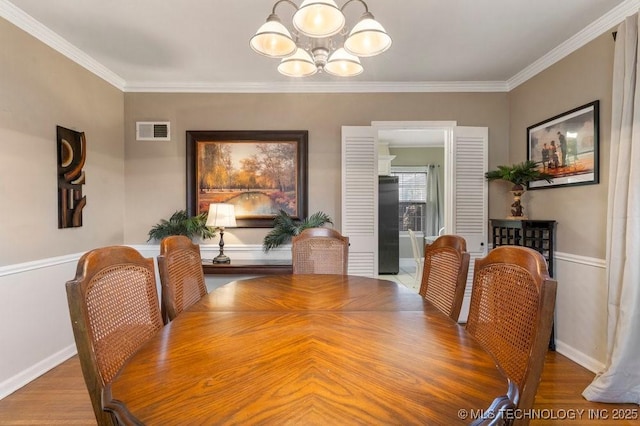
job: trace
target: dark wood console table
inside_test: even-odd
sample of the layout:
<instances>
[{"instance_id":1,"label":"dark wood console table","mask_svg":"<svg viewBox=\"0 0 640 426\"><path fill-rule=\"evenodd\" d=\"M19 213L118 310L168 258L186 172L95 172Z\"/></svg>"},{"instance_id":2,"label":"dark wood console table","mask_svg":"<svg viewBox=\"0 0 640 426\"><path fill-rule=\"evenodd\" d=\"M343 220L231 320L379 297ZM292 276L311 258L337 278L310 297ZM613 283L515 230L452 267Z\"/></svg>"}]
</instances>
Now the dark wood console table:
<instances>
[{"instance_id":1,"label":"dark wood console table","mask_svg":"<svg viewBox=\"0 0 640 426\"><path fill-rule=\"evenodd\" d=\"M549 276L554 277L554 263L555 240L556 220L511 220L491 219L492 233L492 241L493 247L504 245L517 245L532 248L540 252L547 261Z\"/></svg>"},{"instance_id":2,"label":"dark wood console table","mask_svg":"<svg viewBox=\"0 0 640 426\"><path fill-rule=\"evenodd\" d=\"M234 260L233 258L229 264L216 264L212 263L211 259L203 259L202 263L203 269L205 275L271 275L292 274L292 265L290 260Z\"/></svg>"}]
</instances>

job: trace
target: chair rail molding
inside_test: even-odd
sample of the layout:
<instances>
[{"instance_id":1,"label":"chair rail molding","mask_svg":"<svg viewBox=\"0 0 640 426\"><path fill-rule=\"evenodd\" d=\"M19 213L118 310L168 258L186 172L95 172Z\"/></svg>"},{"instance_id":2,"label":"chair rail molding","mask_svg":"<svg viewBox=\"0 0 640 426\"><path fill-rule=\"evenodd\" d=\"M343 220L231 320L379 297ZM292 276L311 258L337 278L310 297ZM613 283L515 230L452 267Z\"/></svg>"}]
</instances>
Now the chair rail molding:
<instances>
[{"instance_id":1,"label":"chair rail molding","mask_svg":"<svg viewBox=\"0 0 640 426\"><path fill-rule=\"evenodd\" d=\"M0 277L23 273L39 269L42 269L63 264L77 262L83 253L75 253L66 255L42 259L4 266L0 266Z\"/></svg>"},{"instance_id":2,"label":"chair rail molding","mask_svg":"<svg viewBox=\"0 0 640 426\"><path fill-rule=\"evenodd\" d=\"M225 253L233 254L232 259L243 260L291 260L291 245L289 244L274 248L265 253L262 245L258 244L247 245L239 244L225 244L224 249ZM160 254L159 244L143 244L141 245L128 245L148 257L154 257ZM219 254L220 248L218 244L200 244L201 256L203 260L212 259Z\"/></svg>"},{"instance_id":3,"label":"chair rail molding","mask_svg":"<svg viewBox=\"0 0 640 426\"><path fill-rule=\"evenodd\" d=\"M555 251L556 260L559 260L579 264L601 268L606 268L606 260L602 259L596 258Z\"/></svg>"}]
</instances>

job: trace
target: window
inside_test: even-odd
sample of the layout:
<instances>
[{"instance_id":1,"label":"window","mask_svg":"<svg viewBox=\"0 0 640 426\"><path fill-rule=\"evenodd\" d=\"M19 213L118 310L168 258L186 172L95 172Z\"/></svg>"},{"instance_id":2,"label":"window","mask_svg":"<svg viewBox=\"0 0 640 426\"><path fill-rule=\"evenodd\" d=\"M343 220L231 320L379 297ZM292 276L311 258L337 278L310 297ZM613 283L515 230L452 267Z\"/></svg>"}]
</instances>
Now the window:
<instances>
[{"instance_id":1,"label":"window","mask_svg":"<svg viewBox=\"0 0 640 426\"><path fill-rule=\"evenodd\" d=\"M401 232L410 229L417 232L424 232L427 196L427 188L426 184L427 178L427 169L423 167L402 168L398 167L392 167L391 176L398 176L399 186L399 229Z\"/></svg>"}]
</instances>

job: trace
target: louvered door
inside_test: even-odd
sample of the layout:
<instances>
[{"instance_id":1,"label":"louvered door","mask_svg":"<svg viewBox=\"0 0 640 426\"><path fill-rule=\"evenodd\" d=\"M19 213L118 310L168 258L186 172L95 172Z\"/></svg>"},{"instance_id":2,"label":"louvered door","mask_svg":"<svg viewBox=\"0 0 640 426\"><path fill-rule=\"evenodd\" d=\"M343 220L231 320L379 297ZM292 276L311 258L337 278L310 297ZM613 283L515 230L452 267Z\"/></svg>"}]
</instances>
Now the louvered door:
<instances>
[{"instance_id":1,"label":"louvered door","mask_svg":"<svg viewBox=\"0 0 640 426\"><path fill-rule=\"evenodd\" d=\"M470 262L466 290L459 321L465 323L468 313L472 288L473 272L475 259L483 257L487 254L488 192L488 186L483 174L487 171L488 163L488 129L484 127L459 127L454 127L454 142L452 148L452 162L453 166L452 177L452 227L448 233L456 234L464 237L467 243L467 249L470 254Z\"/></svg>"},{"instance_id":2,"label":"louvered door","mask_svg":"<svg viewBox=\"0 0 640 426\"><path fill-rule=\"evenodd\" d=\"M375 277L378 272L378 234L377 225L378 221L377 164L377 131L368 126L342 126L342 187L341 232L350 238L348 269L348 274Z\"/></svg>"}]
</instances>

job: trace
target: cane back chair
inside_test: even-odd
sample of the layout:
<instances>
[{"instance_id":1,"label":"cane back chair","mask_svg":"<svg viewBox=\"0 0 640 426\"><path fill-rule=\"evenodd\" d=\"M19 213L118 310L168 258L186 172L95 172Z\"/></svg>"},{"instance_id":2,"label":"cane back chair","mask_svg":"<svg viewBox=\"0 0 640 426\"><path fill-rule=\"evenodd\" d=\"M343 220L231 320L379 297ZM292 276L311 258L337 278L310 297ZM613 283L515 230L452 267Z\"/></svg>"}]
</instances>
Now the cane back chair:
<instances>
[{"instance_id":1,"label":"cane back chair","mask_svg":"<svg viewBox=\"0 0 640 426\"><path fill-rule=\"evenodd\" d=\"M342 235L334 229L318 227L319 228L308 228L304 230L298 235L292 238L292 261L294 274L337 274L346 275L348 267L348 256L349 238Z\"/></svg>"},{"instance_id":2,"label":"cane back chair","mask_svg":"<svg viewBox=\"0 0 640 426\"><path fill-rule=\"evenodd\" d=\"M457 322L460 312L466 287L470 256L466 249L466 242L463 237L455 235L444 235L439 237L432 243L424 247L424 266L419 294L425 298L453 320Z\"/></svg>"},{"instance_id":3,"label":"cane back chair","mask_svg":"<svg viewBox=\"0 0 640 426\"><path fill-rule=\"evenodd\" d=\"M187 236L169 236L162 240L160 246L160 254L157 259L162 291L162 309L164 318L168 321L172 320L184 310L198 301L207 294L199 245L193 243Z\"/></svg>"},{"instance_id":4,"label":"cane back chair","mask_svg":"<svg viewBox=\"0 0 640 426\"><path fill-rule=\"evenodd\" d=\"M114 377L128 358L144 343L163 327L158 300L153 260L145 258L133 248L122 246L112 246L89 251L79 259L75 278L66 283L66 290L73 331L83 374L89 393L96 419L99 425L111 425L117 423L112 414L102 409L102 394L105 387Z\"/></svg>"},{"instance_id":5,"label":"cane back chair","mask_svg":"<svg viewBox=\"0 0 640 426\"><path fill-rule=\"evenodd\" d=\"M501 246L494 249L485 257L475 261L472 295L470 309L466 328L495 358L499 366L518 387L518 400L514 401L519 409L528 409L532 407L539 382L552 329L557 282L549 277L546 261L540 253L532 249L519 246Z\"/></svg>"}]
</instances>

